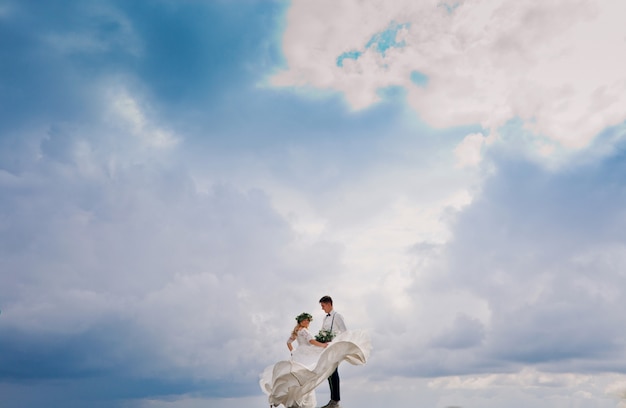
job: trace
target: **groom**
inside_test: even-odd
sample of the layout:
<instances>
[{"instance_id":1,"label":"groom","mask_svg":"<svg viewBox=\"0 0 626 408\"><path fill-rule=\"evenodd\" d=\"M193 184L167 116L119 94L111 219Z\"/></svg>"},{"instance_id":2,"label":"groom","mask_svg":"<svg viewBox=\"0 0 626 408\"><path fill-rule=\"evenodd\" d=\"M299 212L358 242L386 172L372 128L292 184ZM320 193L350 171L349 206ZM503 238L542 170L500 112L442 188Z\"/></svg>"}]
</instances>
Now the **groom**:
<instances>
[{"instance_id":1,"label":"groom","mask_svg":"<svg viewBox=\"0 0 626 408\"><path fill-rule=\"evenodd\" d=\"M322 329L330 331L335 335L336 335L347 330L342 315L333 310L333 299L329 296L323 296L319 301L320 304L326 315L323 320ZM320 408L339 408L340 394L340 382L337 368L328 379L330 390L331 399L328 404L327 404Z\"/></svg>"}]
</instances>

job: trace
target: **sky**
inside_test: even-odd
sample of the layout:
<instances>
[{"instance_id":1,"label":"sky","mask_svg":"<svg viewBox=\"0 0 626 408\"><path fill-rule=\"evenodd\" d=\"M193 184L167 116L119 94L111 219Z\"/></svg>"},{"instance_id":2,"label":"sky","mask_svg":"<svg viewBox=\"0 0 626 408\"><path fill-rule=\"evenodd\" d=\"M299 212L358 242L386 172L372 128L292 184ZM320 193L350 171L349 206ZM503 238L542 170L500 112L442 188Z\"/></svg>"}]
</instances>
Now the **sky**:
<instances>
[{"instance_id":1,"label":"sky","mask_svg":"<svg viewBox=\"0 0 626 408\"><path fill-rule=\"evenodd\" d=\"M288 357L285 341L299 313L313 314L312 330L321 325L320 296L330 295L349 328L369 331L374 349L366 366L340 366L344 408L413 406L427 408L625 408L626 387L626 125L626 3L621 0L393 0L290 0L97 0L0 0L0 393L3 408L223 408L268 406L257 380L265 367ZM317 392L320 403L329 397L324 383Z\"/></svg>"}]
</instances>

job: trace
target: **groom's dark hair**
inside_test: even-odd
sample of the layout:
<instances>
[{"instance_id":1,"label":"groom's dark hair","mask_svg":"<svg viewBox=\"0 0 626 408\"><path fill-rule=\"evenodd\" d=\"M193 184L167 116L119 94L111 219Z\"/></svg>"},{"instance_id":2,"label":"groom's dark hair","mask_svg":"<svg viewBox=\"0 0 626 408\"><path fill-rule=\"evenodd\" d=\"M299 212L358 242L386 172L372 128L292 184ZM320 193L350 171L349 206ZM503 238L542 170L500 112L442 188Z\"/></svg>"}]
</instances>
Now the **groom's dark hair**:
<instances>
[{"instance_id":1,"label":"groom's dark hair","mask_svg":"<svg viewBox=\"0 0 626 408\"><path fill-rule=\"evenodd\" d=\"M333 303L332 298L329 296L323 296L319 301L319 303L328 303L332 305Z\"/></svg>"}]
</instances>

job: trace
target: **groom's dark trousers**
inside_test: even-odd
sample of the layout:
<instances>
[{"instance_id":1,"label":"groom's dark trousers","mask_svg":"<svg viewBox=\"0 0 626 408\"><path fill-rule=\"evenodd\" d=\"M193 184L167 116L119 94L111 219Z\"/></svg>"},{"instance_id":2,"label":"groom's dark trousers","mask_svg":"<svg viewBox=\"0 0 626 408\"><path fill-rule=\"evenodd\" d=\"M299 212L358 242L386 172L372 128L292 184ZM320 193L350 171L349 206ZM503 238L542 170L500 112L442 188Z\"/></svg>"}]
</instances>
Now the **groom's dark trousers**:
<instances>
[{"instance_id":1,"label":"groom's dark trousers","mask_svg":"<svg viewBox=\"0 0 626 408\"><path fill-rule=\"evenodd\" d=\"M329 378L328 376L328 380L330 387L330 392L331 400L336 401L340 401L340 381L338 371L336 368L335 370Z\"/></svg>"}]
</instances>

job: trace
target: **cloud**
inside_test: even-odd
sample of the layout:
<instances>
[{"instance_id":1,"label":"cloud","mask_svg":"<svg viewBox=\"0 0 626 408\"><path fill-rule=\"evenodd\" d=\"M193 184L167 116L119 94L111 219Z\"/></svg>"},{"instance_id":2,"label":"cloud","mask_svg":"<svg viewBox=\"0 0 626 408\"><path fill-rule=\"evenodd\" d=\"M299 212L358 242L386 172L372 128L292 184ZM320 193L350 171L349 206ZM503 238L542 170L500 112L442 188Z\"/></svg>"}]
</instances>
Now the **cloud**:
<instances>
[{"instance_id":1,"label":"cloud","mask_svg":"<svg viewBox=\"0 0 626 408\"><path fill-rule=\"evenodd\" d=\"M506 149L492 149L486 164L492 169L472 201L452 212L446 220L449 224L449 238L440 243L418 242L411 250L407 266L390 268L373 293L389 300L368 310L369 317L376 322L374 334L376 353L367 370L374 380L383 381L380 375L415 377L443 377L454 375L517 373L528 369L574 376L596 375L623 372L623 328L619 305L624 301L623 281L624 250L622 187L623 145L616 145L614 153L600 160L573 162L559 170L550 169Z\"/></svg>"},{"instance_id":2,"label":"cloud","mask_svg":"<svg viewBox=\"0 0 626 408\"><path fill-rule=\"evenodd\" d=\"M121 127L131 129L132 134L140 138L146 146L157 148L170 148L178 143L178 139L169 131L148 124L144 113L138 105L137 100L130 95L124 88L111 95L112 102L111 102L113 118L112 121L122 121Z\"/></svg>"},{"instance_id":3,"label":"cloud","mask_svg":"<svg viewBox=\"0 0 626 408\"><path fill-rule=\"evenodd\" d=\"M460 313L455 320L453 326L449 330L442 333L432 340L432 346L452 349L465 348L480 345L485 337L485 329L483 325L479 320L470 317Z\"/></svg>"},{"instance_id":4,"label":"cloud","mask_svg":"<svg viewBox=\"0 0 626 408\"><path fill-rule=\"evenodd\" d=\"M3 219L0 230L3 285L0 291L2 302L0 341L8 352L3 359L2 382L24 381L24 385L51 379L68 392L84 384L82 394L87 401L196 392L215 397L230 393L253 393L257 368L277 359L277 351L264 352L266 339L283 339L274 323L279 320L291 325L280 310L295 310L308 284L339 271L337 247L323 242L301 243L286 220L275 212L266 193L258 189L242 190L219 180L199 189L180 155L181 145L153 143L152 133L159 128L141 108L137 99L122 91L122 97L94 101L105 106L99 123L54 123L44 133L37 127L0 142L12 152L0 156ZM238 378L236 391L224 383L223 374ZM269 303L279 306L263 311L257 306ZM308 302L315 307L316 294Z\"/></svg>"},{"instance_id":5,"label":"cloud","mask_svg":"<svg viewBox=\"0 0 626 408\"><path fill-rule=\"evenodd\" d=\"M182 392L202 386L203 392L211 394L209 383L219 383L225 372L246 382L257 375L249 367L257 367L273 354L263 354L265 339L279 335L267 322L277 318L274 308L263 313L256 305L287 302L292 308L307 281L334 272L327 262L335 256L333 250L296 245L288 223L273 211L266 195L260 191L241 192L228 185L216 185L206 193L197 192L189 175L169 157L154 156L137 145L135 152L122 152L133 160L115 162L113 172L111 161L118 151L104 151L105 145L95 143L78 128L72 136L58 131L53 138L45 138L41 158L34 157L2 186L4 192L0 207L6 219L1 228L3 285L0 295L3 300L0 338L6 350L13 350L3 358L2 381L49 379L93 378L94 390L86 398L103 398L111 392L96 384L112 383L111 390L129 383L154 382L145 392L163 395L153 390L161 384L183 382ZM120 398L143 394L138 390L121 392ZM296 279L290 285L281 278L288 271ZM314 269L325 266L326 273Z\"/></svg>"},{"instance_id":6,"label":"cloud","mask_svg":"<svg viewBox=\"0 0 626 408\"><path fill-rule=\"evenodd\" d=\"M462 167L475 166L480 164L482 158L481 153L481 149L485 142L485 137L481 134L474 133L466 136L460 144L455 148L454 152L457 159L457 166Z\"/></svg>"},{"instance_id":7,"label":"cloud","mask_svg":"<svg viewBox=\"0 0 626 408\"><path fill-rule=\"evenodd\" d=\"M434 388L451 388L474 389L487 389L496 386L549 387L576 387L582 383L591 381L591 376L578 376L570 373L562 374L543 373L533 369L526 368L518 373L512 374L508 374L460 377L445 377L431 381L429 385Z\"/></svg>"},{"instance_id":8,"label":"cloud","mask_svg":"<svg viewBox=\"0 0 626 408\"><path fill-rule=\"evenodd\" d=\"M479 353L483 354L482 361L494 360L508 365L517 363L549 367L553 370L590 370L611 371L622 365L623 335L619 306L624 296L621 270L624 259L620 254L623 249L622 179L613 177L611 184L604 183L608 174L621 174L622 159L620 154L600 164L570 167L568 171L552 173L532 163L502 158L497 165L498 173L487 180L480 195L458 215L452 228L453 239L444 245L445 266L439 265L438 275L433 275L434 290L467 291L487 302L490 314L479 317L485 326L485 336ZM442 336L454 339L450 332L443 332ZM473 330L466 329L469 337Z\"/></svg>"},{"instance_id":9,"label":"cloud","mask_svg":"<svg viewBox=\"0 0 626 408\"><path fill-rule=\"evenodd\" d=\"M438 2L416 2L400 1L389 4L381 2L349 2L338 8L322 1L313 4L303 1L294 2L288 13L283 45L287 67L272 78L276 86L303 86L340 92L354 109L362 109L379 101L378 90L392 86L401 86L408 90L407 101L427 123L439 127L478 123L493 133L510 119L522 118L525 126L536 135L549 138L568 148L583 148L606 127L624 122L626 117L621 109L626 86L624 61L613 57L623 49L625 30L618 17L625 10L622 3L608 0L565 2L555 0L548 2L493 2L465 1L448 8ZM413 83L411 78L416 71L428 78L427 85ZM383 48L370 46L380 38L386 38ZM335 11L327 16L323 14L330 6Z\"/></svg>"}]
</instances>

